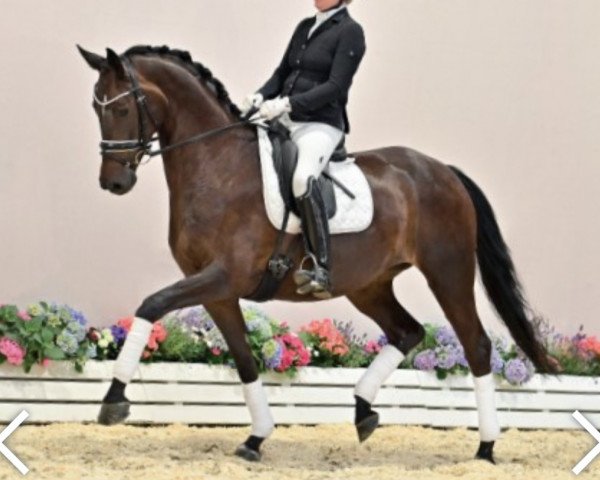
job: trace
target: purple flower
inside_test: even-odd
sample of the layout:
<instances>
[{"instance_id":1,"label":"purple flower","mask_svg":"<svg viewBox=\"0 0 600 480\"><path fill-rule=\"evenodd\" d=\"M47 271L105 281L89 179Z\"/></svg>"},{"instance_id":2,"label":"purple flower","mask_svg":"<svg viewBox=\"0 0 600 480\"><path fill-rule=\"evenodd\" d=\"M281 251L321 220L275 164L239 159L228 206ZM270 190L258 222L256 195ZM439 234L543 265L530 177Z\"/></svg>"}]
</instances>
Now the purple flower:
<instances>
[{"instance_id":1,"label":"purple flower","mask_svg":"<svg viewBox=\"0 0 600 480\"><path fill-rule=\"evenodd\" d=\"M437 360L435 352L430 349L428 349L421 352L415 356L413 363L414 367L420 370L430 371L434 369L437 365Z\"/></svg>"},{"instance_id":2,"label":"purple flower","mask_svg":"<svg viewBox=\"0 0 600 480\"><path fill-rule=\"evenodd\" d=\"M491 353L490 364L492 372L492 373L497 374L501 374L503 370L504 366L504 362L500 354L496 348L494 346Z\"/></svg>"},{"instance_id":3,"label":"purple flower","mask_svg":"<svg viewBox=\"0 0 600 480\"><path fill-rule=\"evenodd\" d=\"M377 343L381 348L389 343L387 336L384 334L383 334L378 338Z\"/></svg>"},{"instance_id":4,"label":"purple flower","mask_svg":"<svg viewBox=\"0 0 600 480\"><path fill-rule=\"evenodd\" d=\"M452 369L453 367L457 365L460 355L459 349L452 345L446 345L435 348L435 353L437 357L437 367L448 370Z\"/></svg>"},{"instance_id":5,"label":"purple flower","mask_svg":"<svg viewBox=\"0 0 600 480\"><path fill-rule=\"evenodd\" d=\"M443 326L438 329L435 334L435 338L437 343L442 346L450 345L455 346L459 344L458 340L455 333L451 327L447 326Z\"/></svg>"},{"instance_id":6,"label":"purple flower","mask_svg":"<svg viewBox=\"0 0 600 480\"><path fill-rule=\"evenodd\" d=\"M514 385L520 385L528 381L531 377L533 373L533 369L527 365L527 363L520 358L517 358L507 361L504 370L505 376L508 382Z\"/></svg>"},{"instance_id":7,"label":"purple flower","mask_svg":"<svg viewBox=\"0 0 600 480\"><path fill-rule=\"evenodd\" d=\"M468 363L467 358L465 355L465 351L461 346L459 350L458 351L458 358L455 362L462 367L469 368L469 361Z\"/></svg>"},{"instance_id":8,"label":"purple flower","mask_svg":"<svg viewBox=\"0 0 600 480\"><path fill-rule=\"evenodd\" d=\"M85 317L82 312L76 310L68 306L66 306L66 307L70 314L73 320L74 320L80 324L81 326L85 326L87 322L86 318Z\"/></svg>"},{"instance_id":9,"label":"purple flower","mask_svg":"<svg viewBox=\"0 0 600 480\"><path fill-rule=\"evenodd\" d=\"M110 327L111 332L114 339L115 343L120 344L124 341L127 335L127 331L122 327L120 326L114 325Z\"/></svg>"}]
</instances>

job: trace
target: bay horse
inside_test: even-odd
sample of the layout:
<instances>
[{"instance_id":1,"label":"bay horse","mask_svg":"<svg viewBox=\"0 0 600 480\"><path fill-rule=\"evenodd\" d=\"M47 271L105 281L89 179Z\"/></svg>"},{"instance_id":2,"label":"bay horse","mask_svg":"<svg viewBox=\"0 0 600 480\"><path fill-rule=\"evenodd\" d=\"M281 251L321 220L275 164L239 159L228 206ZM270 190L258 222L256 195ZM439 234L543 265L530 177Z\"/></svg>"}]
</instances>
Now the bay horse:
<instances>
[{"instance_id":1,"label":"bay horse","mask_svg":"<svg viewBox=\"0 0 600 480\"><path fill-rule=\"evenodd\" d=\"M120 196L134 188L138 167L153 135L158 134L170 199L169 245L173 256L185 278L147 297L135 313L141 329L131 332L115 366L115 377L104 399L98 421L108 424L123 422L130 411L124 388L132 374L117 376L117 365L134 372L148 334L147 327L172 310L202 304L225 338L236 365L252 420L252 433L235 453L248 460L260 460L260 445L273 429L274 424L245 333L245 325L239 301L250 297L260 283L279 231L267 219L263 196L256 126L238 125L240 113L221 82L204 66L193 61L187 52L163 47L136 46L119 55L109 48L105 57L78 48L89 66L100 73L94 88L94 107L100 121L102 140L100 187ZM371 226L358 233L331 236L333 297L345 296L358 310L375 321L390 341L363 375L356 387L355 423L360 441L365 441L378 425L378 414L370 408L378 389L404 358L424 337L424 329L398 301L391 286L395 276L413 266L420 270L460 340L473 376L478 410L480 442L476 457L493 462L493 446L500 432L494 400L494 386L490 365L491 343L478 316L473 293L477 262L488 296L516 342L540 372L553 372L555 367L538 338L510 256L491 207L480 188L462 172L407 147L387 147L352 154L372 189L375 210ZM292 275L287 275L273 298L293 302L318 300L297 294ZM301 235L284 235L290 257L297 266L304 255ZM220 132L191 143L185 141L202 132Z\"/></svg>"}]
</instances>

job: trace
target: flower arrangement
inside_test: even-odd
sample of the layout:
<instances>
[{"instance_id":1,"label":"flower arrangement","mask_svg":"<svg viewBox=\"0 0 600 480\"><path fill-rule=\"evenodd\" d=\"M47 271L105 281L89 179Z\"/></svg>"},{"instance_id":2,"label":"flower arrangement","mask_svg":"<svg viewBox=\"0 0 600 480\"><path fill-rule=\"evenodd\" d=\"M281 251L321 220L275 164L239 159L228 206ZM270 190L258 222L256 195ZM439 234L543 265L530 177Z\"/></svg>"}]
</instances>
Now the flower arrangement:
<instances>
[{"instance_id":1,"label":"flower arrangement","mask_svg":"<svg viewBox=\"0 0 600 480\"><path fill-rule=\"evenodd\" d=\"M66 305L38 302L24 310L8 305L0 306L0 362L23 367L28 372L34 364L47 365L53 360L71 361L80 372L88 359L107 360L116 359L131 328L133 317L121 318L112 325L103 329L87 328L84 315ZM375 340L356 334L350 322L343 323L330 319L314 320L300 327L296 335L285 322L277 322L255 307L244 307L243 312L246 328L246 338L260 372L270 371L293 376L299 367L306 366L357 368L368 366L388 340L383 335ZM193 307L171 313L153 325L153 329L143 354L143 361L200 362L233 366L233 359L224 338L204 307ZM469 371L463 348L451 327L425 324L426 335L423 341L409 354L400 367L434 372L441 380L449 375L465 374ZM557 333L547 322L536 320L536 327L550 354L556 359L563 373L578 375L600 375L600 339L586 335L581 327L573 337ZM497 336L491 336L493 346L490 363L492 372L514 385L526 383L534 373L533 365L516 346Z\"/></svg>"},{"instance_id":2,"label":"flower arrangement","mask_svg":"<svg viewBox=\"0 0 600 480\"><path fill-rule=\"evenodd\" d=\"M120 350L124 343L133 323L134 317L123 317L111 326L100 330L94 328L90 328L87 334L88 339L92 342L92 346L95 347L95 354L92 358L96 358L100 360L107 359L116 359ZM149 360L158 350L160 344L166 340L167 332L161 321L154 323L149 339L142 355L142 360Z\"/></svg>"},{"instance_id":3,"label":"flower arrangement","mask_svg":"<svg viewBox=\"0 0 600 480\"><path fill-rule=\"evenodd\" d=\"M411 365L416 369L426 371L435 371L439 379L443 379L452 374L467 374L469 369L464 350L451 326L441 326L425 324L426 335L423 341L409 356L403 363L406 368ZM513 345L509 346L503 338L491 335L492 349L490 364L492 372L506 379L510 384L519 385L525 383L532 377L534 370L532 363Z\"/></svg>"},{"instance_id":4,"label":"flower arrangement","mask_svg":"<svg viewBox=\"0 0 600 480\"><path fill-rule=\"evenodd\" d=\"M73 362L77 370L81 371L86 360L94 356L94 347L86 336L86 320L82 313L68 306L51 303L41 302L31 305L25 310L18 310L16 306L5 305L0 308L0 363L7 362L14 365L22 365L27 373L34 364L48 365L51 360L68 360Z\"/></svg>"},{"instance_id":5,"label":"flower arrangement","mask_svg":"<svg viewBox=\"0 0 600 480\"><path fill-rule=\"evenodd\" d=\"M312 364L316 366L330 367L342 365L344 357L350 350L345 337L335 324L332 319L325 319L323 320L313 320L307 325L302 326L300 330L300 337L309 350L314 360Z\"/></svg>"}]
</instances>

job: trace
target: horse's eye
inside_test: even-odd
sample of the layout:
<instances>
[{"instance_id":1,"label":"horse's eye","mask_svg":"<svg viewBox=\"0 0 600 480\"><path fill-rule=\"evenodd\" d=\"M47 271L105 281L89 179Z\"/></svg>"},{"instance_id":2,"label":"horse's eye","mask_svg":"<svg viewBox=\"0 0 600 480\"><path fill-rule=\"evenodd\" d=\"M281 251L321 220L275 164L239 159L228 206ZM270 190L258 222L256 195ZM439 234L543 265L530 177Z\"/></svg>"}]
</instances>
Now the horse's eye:
<instances>
[{"instance_id":1,"label":"horse's eye","mask_svg":"<svg viewBox=\"0 0 600 480\"><path fill-rule=\"evenodd\" d=\"M117 116L122 117L128 116L129 110L128 108L120 108L116 110L116 112Z\"/></svg>"}]
</instances>

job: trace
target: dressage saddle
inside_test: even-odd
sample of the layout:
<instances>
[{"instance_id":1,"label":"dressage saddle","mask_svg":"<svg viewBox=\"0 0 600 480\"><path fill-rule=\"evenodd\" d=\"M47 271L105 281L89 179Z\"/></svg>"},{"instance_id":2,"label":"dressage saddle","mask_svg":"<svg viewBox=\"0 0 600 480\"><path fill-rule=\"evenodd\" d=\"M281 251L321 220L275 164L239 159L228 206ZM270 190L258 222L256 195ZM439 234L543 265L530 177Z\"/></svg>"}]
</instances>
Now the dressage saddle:
<instances>
[{"instance_id":1,"label":"dressage saddle","mask_svg":"<svg viewBox=\"0 0 600 480\"><path fill-rule=\"evenodd\" d=\"M289 130L280 121L274 121L269 125L268 134L272 144L274 168L277 174L280 189L282 197L287 209L299 216L299 212L297 207L296 202L292 189L292 179L297 165L298 157L298 149L295 143L291 139ZM318 186L324 201L326 214L328 219L332 218L335 214L337 209L336 204L333 181L328 175L322 174L318 180ZM343 137L331 157L329 161L344 161L347 157L347 153L345 147L345 137Z\"/></svg>"}]
</instances>

